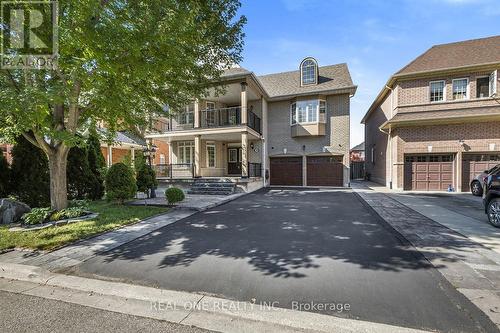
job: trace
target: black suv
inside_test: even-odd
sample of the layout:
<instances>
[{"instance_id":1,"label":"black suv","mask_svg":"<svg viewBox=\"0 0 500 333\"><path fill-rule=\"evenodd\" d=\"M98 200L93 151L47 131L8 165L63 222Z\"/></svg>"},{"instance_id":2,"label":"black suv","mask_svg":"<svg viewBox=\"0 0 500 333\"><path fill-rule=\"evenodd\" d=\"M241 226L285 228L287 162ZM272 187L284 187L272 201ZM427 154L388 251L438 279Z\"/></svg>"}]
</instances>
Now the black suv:
<instances>
[{"instance_id":1,"label":"black suv","mask_svg":"<svg viewBox=\"0 0 500 333\"><path fill-rule=\"evenodd\" d=\"M488 215L489 222L496 227L500 227L500 169L497 169L490 173L484 183L483 200L486 214Z\"/></svg>"}]
</instances>

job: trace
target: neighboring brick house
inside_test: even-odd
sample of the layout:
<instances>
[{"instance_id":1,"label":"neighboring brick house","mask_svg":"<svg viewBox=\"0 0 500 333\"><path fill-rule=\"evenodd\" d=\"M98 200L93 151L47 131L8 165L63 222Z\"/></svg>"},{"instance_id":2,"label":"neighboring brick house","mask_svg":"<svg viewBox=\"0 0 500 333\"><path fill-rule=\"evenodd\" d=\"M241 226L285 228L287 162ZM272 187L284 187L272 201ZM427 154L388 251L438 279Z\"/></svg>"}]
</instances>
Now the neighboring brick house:
<instances>
[{"instance_id":1,"label":"neighboring brick house","mask_svg":"<svg viewBox=\"0 0 500 333\"><path fill-rule=\"evenodd\" d=\"M170 118L158 119L153 130L145 137L168 144L170 166L157 172L171 178L211 177L233 179L253 179L265 185L314 186L349 186L349 145L350 99L356 91L346 64L319 67L315 58L306 58L301 63L298 70L261 76L257 76L252 72L240 67L231 68L222 75L221 81L213 84L225 86L226 92L219 96L212 94L189 105Z\"/></svg>"},{"instance_id":2,"label":"neighboring brick house","mask_svg":"<svg viewBox=\"0 0 500 333\"><path fill-rule=\"evenodd\" d=\"M365 125L366 172L372 180L390 187L407 190L447 190L451 188L458 191L468 191L474 175L483 171L493 164L500 163L500 106L498 76L500 68L500 36L492 37L434 46L392 76L377 97L362 120Z\"/></svg>"},{"instance_id":3,"label":"neighboring brick house","mask_svg":"<svg viewBox=\"0 0 500 333\"><path fill-rule=\"evenodd\" d=\"M9 144L0 144L0 151L3 155L5 159L6 159L8 164L11 164L12 162L12 156L11 151L13 146Z\"/></svg>"},{"instance_id":4,"label":"neighboring brick house","mask_svg":"<svg viewBox=\"0 0 500 333\"><path fill-rule=\"evenodd\" d=\"M350 161L353 162L361 162L365 161L365 144L364 142L362 143L357 145L350 150Z\"/></svg>"}]
</instances>

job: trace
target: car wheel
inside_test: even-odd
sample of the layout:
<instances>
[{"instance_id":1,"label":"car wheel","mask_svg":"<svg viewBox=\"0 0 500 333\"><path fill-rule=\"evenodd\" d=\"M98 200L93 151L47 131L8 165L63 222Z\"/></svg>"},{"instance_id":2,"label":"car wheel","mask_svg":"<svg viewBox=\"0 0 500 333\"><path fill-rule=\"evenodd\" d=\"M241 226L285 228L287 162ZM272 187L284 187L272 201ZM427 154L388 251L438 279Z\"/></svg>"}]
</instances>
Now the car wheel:
<instances>
[{"instance_id":1,"label":"car wheel","mask_svg":"<svg viewBox=\"0 0 500 333\"><path fill-rule=\"evenodd\" d=\"M493 198L488 204L488 210L487 208L489 222L494 226L500 228L500 198Z\"/></svg>"},{"instance_id":2,"label":"car wheel","mask_svg":"<svg viewBox=\"0 0 500 333\"><path fill-rule=\"evenodd\" d=\"M479 181L474 181L471 185L471 191L473 195L477 196L481 196L483 191L481 185Z\"/></svg>"}]
</instances>

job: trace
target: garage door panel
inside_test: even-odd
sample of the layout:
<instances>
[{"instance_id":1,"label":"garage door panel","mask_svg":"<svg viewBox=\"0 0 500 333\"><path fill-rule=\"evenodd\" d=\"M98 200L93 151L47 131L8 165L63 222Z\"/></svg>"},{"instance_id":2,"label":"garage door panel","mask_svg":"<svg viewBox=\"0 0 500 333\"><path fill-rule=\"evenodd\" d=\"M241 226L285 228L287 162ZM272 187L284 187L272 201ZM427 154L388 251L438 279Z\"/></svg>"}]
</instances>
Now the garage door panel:
<instances>
[{"instance_id":1,"label":"garage door panel","mask_svg":"<svg viewBox=\"0 0 500 333\"><path fill-rule=\"evenodd\" d=\"M453 173L454 175L453 159L451 155L417 155L413 156L405 156L405 170L409 170L405 174L405 190L430 191L438 191L447 190L448 186L453 183Z\"/></svg>"},{"instance_id":2,"label":"garage door panel","mask_svg":"<svg viewBox=\"0 0 500 333\"><path fill-rule=\"evenodd\" d=\"M314 157L307 157L307 186L343 186L343 174L344 168L341 157L325 156L318 156Z\"/></svg>"},{"instance_id":3,"label":"garage door panel","mask_svg":"<svg viewBox=\"0 0 500 333\"><path fill-rule=\"evenodd\" d=\"M270 158L270 185L296 186L302 186L302 157L284 157L282 158Z\"/></svg>"},{"instance_id":4,"label":"garage door panel","mask_svg":"<svg viewBox=\"0 0 500 333\"><path fill-rule=\"evenodd\" d=\"M490 169L500 163L500 154L463 154L462 171L462 191L470 191L470 182L479 174L486 170Z\"/></svg>"}]
</instances>

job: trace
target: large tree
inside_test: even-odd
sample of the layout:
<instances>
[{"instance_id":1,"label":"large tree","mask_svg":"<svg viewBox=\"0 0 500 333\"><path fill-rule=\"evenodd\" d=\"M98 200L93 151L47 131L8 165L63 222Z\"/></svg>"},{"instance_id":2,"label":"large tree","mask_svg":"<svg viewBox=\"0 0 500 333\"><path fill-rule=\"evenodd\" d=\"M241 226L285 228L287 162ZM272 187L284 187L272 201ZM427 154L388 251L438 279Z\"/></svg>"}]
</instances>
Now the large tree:
<instances>
[{"instance_id":1,"label":"large tree","mask_svg":"<svg viewBox=\"0 0 500 333\"><path fill-rule=\"evenodd\" d=\"M193 98L204 95L211 81L219 77L226 66L240 62L244 36L242 30L246 18L238 16L239 0L150 0L146 2L127 0L59 0L59 49L58 68L49 70L0 70L0 136L14 136L21 133L29 142L43 150L47 157L50 171L50 197L53 210L67 207L67 185L66 174L67 158L70 148L79 143L78 133L85 131L85 126L93 121L103 121L111 132L123 127L135 126L147 123L148 117L160 114L167 103L172 107L183 105Z\"/></svg>"}]
</instances>

